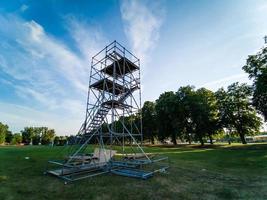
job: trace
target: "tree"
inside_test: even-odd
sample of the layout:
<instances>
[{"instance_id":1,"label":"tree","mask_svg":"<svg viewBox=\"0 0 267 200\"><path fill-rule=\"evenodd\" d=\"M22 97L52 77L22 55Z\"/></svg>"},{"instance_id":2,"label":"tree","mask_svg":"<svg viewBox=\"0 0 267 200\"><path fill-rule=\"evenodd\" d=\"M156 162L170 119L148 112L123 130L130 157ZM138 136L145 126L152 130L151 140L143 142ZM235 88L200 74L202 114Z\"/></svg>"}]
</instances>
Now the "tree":
<instances>
[{"instance_id":1,"label":"tree","mask_svg":"<svg viewBox=\"0 0 267 200\"><path fill-rule=\"evenodd\" d=\"M55 146L60 145L60 137L59 136L55 136L54 141L54 145L57 145Z\"/></svg>"},{"instance_id":2,"label":"tree","mask_svg":"<svg viewBox=\"0 0 267 200\"><path fill-rule=\"evenodd\" d=\"M42 133L41 136L41 143L42 145L46 145L52 143L53 139L54 141L55 134L55 130L53 129L48 129L47 127L43 127Z\"/></svg>"},{"instance_id":3,"label":"tree","mask_svg":"<svg viewBox=\"0 0 267 200\"><path fill-rule=\"evenodd\" d=\"M24 130L21 131L22 135L22 139L24 143L29 144L37 145L41 143L42 144L48 144L52 142L55 136L55 132L54 129L48 129L48 127L25 127Z\"/></svg>"},{"instance_id":4,"label":"tree","mask_svg":"<svg viewBox=\"0 0 267 200\"><path fill-rule=\"evenodd\" d=\"M68 138L68 144L71 145L72 145L76 144L76 136L72 135L71 134Z\"/></svg>"},{"instance_id":5,"label":"tree","mask_svg":"<svg viewBox=\"0 0 267 200\"><path fill-rule=\"evenodd\" d=\"M219 114L218 126L227 130L227 135L228 143L231 144L231 140L230 137L234 129L234 125L232 122L233 117L232 114L232 106L228 103L232 102L230 101L230 97L227 93L222 87L215 92L216 100L217 98L217 103Z\"/></svg>"},{"instance_id":6,"label":"tree","mask_svg":"<svg viewBox=\"0 0 267 200\"><path fill-rule=\"evenodd\" d=\"M10 131L9 131L6 133L5 140L6 143L11 143L13 136L12 132Z\"/></svg>"},{"instance_id":7,"label":"tree","mask_svg":"<svg viewBox=\"0 0 267 200\"><path fill-rule=\"evenodd\" d=\"M218 114L216 100L215 96L213 92L204 88L199 89L195 91L193 86L186 86L184 87L180 87L176 94L178 99L179 104L179 113L177 113L178 119L178 126L180 131L182 131L182 135L191 143L192 137L196 140L200 141L203 146L204 142L203 138L207 136L210 138L210 143L213 143L212 135L216 132L218 128L217 123L218 125Z\"/></svg>"},{"instance_id":8,"label":"tree","mask_svg":"<svg viewBox=\"0 0 267 200\"><path fill-rule=\"evenodd\" d=\"M192 102L195 94L194 87L192 86L182 86L184 87L180 87L176 93L177 98L180 103L179 116L179 128L181 132L180 136L181 135L183 137L191 144L192 136L193 131L194 133L194 129L192 119Z\"/></svg>"},{"instance_id":9,"label":"tree","mask_svg":"<svg viewBox=\"0 0 267 200\"><path fill-rule=\"evenodd\" d=\"M33 127L33 130L34 134L32 138L32 144L35 145L39 145L41 141L41 137L42 133L45 128L46 127Z\"/></svg>"},{"instance_id":10,"label":"tree","mask_svg":"<svg viewBox=\"0 0 267 200\"><path fill-rule=\"evenodd\" d=\"M22 142L26 144L31 144L32 142L32 140L34 136L35 132L34 133L34 128L32 127L26 127L21 131L22 137Z\"/></svg>"},{"instance_id":11,"label":"tree","mask_svg":"<svg viewBox=\"0 0 267 200\"><path fill-rule=\"evenodd\" d=\"M155 104L154 102L146 101L143 106L142 109L142 119L143 131L144 139L149 139L152 144L154 144L154 137L156 136L157 132L156 112L155 108Z\"/></svg>"},{"instance_id":12,"label":"tree","mask_svg":"<svg viewBox=\"0 0 267 200\"><path fill-rule=\"evenodd\" d=\"M65 136L56 136L54 139L54 145L63 146L67 144L68 138Z\"/></svg>"},{"instance_id":13,"label":"tree","mask_svg":"<svg viewBox=\"0 0 267 200\"><path fill-rule=\"evenodd\" d=\"M15 133L12 138L11 144L16 145L16 144L20 144L22 141L22 137L20 133Z\"/></svg>"},{"instance_id":14,"label":"tree","mask_svg":"<svg viewBox=\"0 0 267 200\"><path fill-rule=\"evenodd\" d=\"M216 95L218 102L220 113L220 122L223 126L229 130L234 131L239 134L239 136L243 144L246 144L245 135L248 134L253 134L256 132L258 132L261 125L261 119L257 115L256 111L250 102L250 98L252 94L252 90L249 86L245 84L234 83L229 86L226 92L222 88L216 92Z\"/></svg>"},{"instance_id":15,"label":"tree","mask_svg":"<svg viewBox=\"0 0 267 200\"><path fill-rule=\"evenodd\" d=\"M264 49L255 55L252 55L248 57L246 65L242 69L249 74L249 78L253 80L253 95L252 102L253 104L260 113L264 115L265 121L267 121L267 47L264 48Z\"/></svg>"},{"instance_id":16,"label":"tree","mask_svg":"<svg viewBox=\"0 0 267 200\"><path fill-rule=\"evenodd\" d=\"M211 144L213 144L213 142L212 135L215 134L218 129L219 129L218 124L218 111L216 99L215 94L211 91L204 88L201 88L196 91L196 99L195 97L196 102L194 103L195 107L196 107L194 112L192 112L193 123L194 122L196 126L195 132L201 143L203 146L203 137L208 136Z\"/></svg>"},{"instance_id":17,"label":"tree","mask_svg":"<svg viewBox=\"0 0 267 200\"><path fill-rule=\"evenodd\" d=\"M6 135L10 133L11 132L7 129L9 128L8 125L6 125L0 122L0 144L1 144L5 143Z\"/></svg>"},{"instance_id":18,"label":"tree","mask_svg":"<svg viewBox=\"0 0 267 200\"><path fill-rule=\"evenodd\" d=\"M161 141L162 141L166 138L171 137L171 140L175 146L177 144L176 140L178 132L178 128L177 124L179 120L177 118L177 113L179 113L179 103L177 97L174 93L175 92L166 92L162 94L161 93L160 97L156 101L156 105L155 107L157 115L158 124L159 132L158 136Z\"/></svg>"}]
</instances>

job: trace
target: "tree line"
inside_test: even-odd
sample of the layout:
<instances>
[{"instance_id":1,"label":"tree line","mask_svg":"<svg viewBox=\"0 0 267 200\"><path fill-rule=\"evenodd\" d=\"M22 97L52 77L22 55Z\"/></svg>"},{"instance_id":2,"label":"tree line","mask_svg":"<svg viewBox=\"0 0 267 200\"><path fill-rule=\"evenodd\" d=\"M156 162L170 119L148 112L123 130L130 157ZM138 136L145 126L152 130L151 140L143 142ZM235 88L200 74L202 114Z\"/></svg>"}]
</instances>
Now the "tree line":
<instances>
[{"instance_id":1,"label":"tree line","mask_svg":"<svg viewBox=\"0 0 267 200\"><path fill-rule=\"evenodd\" d=\"M178 139L191 143L191 141L199 141L203 146L204 140L208 140L212 145L213 141L213 136L224 135L226 134L230 143L230 137L238 135L242 143L246 144L245 135L253 135L259 132L262 123L261 114L266 122L267 118L267 46L255 55L250 55L247 60L246 65L242 68L253 82L252 87L246 84L234 83L228 86L227 89L221 88L214 92L205 88L201 88L196 90L194 86L187 86L181 87L175 92L171 91L162 93L155 102L146 101L143 106L142 111L143 131L144 139L150 140L151 144L156 139L160 141L170 138L174 145Z\"/></svg>"},{"instance_id":2,"label":"tree line","mask_svg":"<svg viewBox=\"0 0 267 200\"><path fill-rule=\"evenodd\" d=\"M209 140L212 145L213 141L213 136L221 134L227 130L229 135L239 135L241 141L244 145L246 142L245 135L252 135L258 133L261 125L261 119L257 114L256 110L250 103L251 88L245 84L233 83L225 90L221 88L217 91L213 92L205 88L196 89L192 86L181 87L175 92L166 92L160 95L158 99L154 102L146 101L142 109L143 125L143 130L144 138L150 140L152 144L156 138L160 141L170 138L174 145L178 139L191 143L191 141L198 141L203 145L205 140Z\"/></svg>"},{"instance_id":3,"label":"tree line","mask_svg":"<svg viewBox=\"0 0 267 200\"><path fill-rule=\"evenodd\" d=\"M23 144L30 145L56 145L61 146L65 145L69 143L73 143L75 137L73 136L57 136L54 129L50 129L47 127L26 127L18 133L12 133L9 129L8 125L4 124L0 122L0 144L4 144L5 143L15 145L23 143Z\"/></svg>"}]
</instances>

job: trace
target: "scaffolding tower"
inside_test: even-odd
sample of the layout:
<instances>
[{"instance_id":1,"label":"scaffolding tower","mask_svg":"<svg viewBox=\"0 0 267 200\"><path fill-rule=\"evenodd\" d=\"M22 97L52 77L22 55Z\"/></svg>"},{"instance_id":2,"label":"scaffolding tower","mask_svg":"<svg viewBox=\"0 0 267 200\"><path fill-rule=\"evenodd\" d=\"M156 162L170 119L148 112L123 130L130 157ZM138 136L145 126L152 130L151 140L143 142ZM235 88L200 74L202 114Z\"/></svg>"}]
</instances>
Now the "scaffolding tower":
<instances>
[{"instance_id":1,"label":"scaffolding tower","mask_svg":"<svg viewBox=\"0 0 267 200\"><path fill-rule=\"evenodd\" d=\"M103 49L92 58L91 64L85 121L83 123L72 145L68 146L63 160L50 160L49 163L59 167L51 169L47 169L46 172L61 178L68 182L98 175L105 173L112 173L120 175L145 179L149 178L157 171L164 171L168 168L167 157L159 157L155 155L145 153L141 145L143 140L142 129L141 98L140 69L140 60L115 40Z\"/></svg>"}]
</instances>

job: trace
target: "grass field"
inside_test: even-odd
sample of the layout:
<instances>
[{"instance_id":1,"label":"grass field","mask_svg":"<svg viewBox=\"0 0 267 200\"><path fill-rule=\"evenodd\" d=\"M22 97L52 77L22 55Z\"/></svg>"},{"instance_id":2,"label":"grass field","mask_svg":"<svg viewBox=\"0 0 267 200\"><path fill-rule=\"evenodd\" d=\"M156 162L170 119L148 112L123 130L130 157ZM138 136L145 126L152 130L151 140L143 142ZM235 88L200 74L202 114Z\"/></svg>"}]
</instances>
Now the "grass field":
<instances>
[{"instance_id":1,"label":"grass field","mask_svg":"<svg viewBox=\"0 0 267 200\"><path fill-rule=\"evenodd\" d=\"M145 147L146 152L156 152L169 156L170 162L170 168L167 174L158 174L147 181L113 175L104 175L84 180L66 185L60 180L54 177L43 175L47 160L55 155L61 147L55 147L55 148L39 146L11 147L0 147L0 200L16 200L65 199L165 199L267 199L267 144L258 144L255 145L209 146L202 148L195 146L159 147ZM28 156L30 159L24 159Z\"/></svg>"}]
</instances>

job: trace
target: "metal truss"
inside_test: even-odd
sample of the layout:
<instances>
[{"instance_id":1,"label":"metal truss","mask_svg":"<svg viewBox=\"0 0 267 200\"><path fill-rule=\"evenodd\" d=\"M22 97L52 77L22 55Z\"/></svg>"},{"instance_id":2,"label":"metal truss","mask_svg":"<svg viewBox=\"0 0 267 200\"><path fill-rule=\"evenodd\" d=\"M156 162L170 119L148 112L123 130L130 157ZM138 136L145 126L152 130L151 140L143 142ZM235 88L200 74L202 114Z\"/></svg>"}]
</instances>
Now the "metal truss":
<instances>
[{"instance_id":1,"label":"metal truss","mask_svg":"<svg viewBox=\"0 0 267 200\"><path fill-rule=\"evenodd\" d=\"M48 170L47 172L69 181L77 180L109 172L116 174L146 179L151 176L157 171L163 171L168 168L168 165L164 165L158 168L147 171L143 170L145 166L167 160L167 158L157 158L146 154L141 146L142 142L142 125L141 102L140 65L140 60L115 40L103 49L92 58L85 120L82 125L76 137L75 144L71 145L68 150L68 155L64 161L49 161L49 163L60 165L62 169ZM97 152L92 153L92 146L95 146ZM121 153L115 155L115 152ZM101 158L103 162L100 162Z\"/></svg>"}]
</instances>

